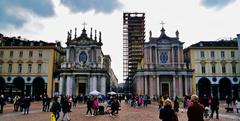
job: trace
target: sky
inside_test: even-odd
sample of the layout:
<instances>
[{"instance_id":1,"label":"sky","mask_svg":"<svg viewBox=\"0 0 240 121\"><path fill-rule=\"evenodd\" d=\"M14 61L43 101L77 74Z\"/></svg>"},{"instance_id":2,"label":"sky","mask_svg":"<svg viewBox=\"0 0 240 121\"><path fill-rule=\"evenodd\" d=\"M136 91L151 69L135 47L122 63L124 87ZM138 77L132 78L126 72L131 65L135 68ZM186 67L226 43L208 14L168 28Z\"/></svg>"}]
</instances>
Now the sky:
<instances>
[{"instance_id":1,"label":"sky","mask_svg":"<svg viewBox=\"0 0 240 121\"><path fill-rule=\"evenodd\" d=\"M185 42L184 47L187 47L200 41L211 41L218 40L222 38L235 38L236 34L240 34L240 0L0 0L0 32L6 36L20 36L29 40L41 40L51 42L60 41L65 48L66 45L67 31L76 27L78 36L80 35L83 28L83 23L87 22L86 29L89 36L91 27L102 33L102 40L103 44L102 49L104 54L110 54L112 61L111 65L120 83L123 82L123 60L123 41L122 37L123 31L123 12L146 12L145 25L145 30L146 34L145 41L148 41L149 33L150 29L152 32L152 36L156 37L160 36L161 25L161 21L165 22L164 27L168 36L175 36L175 31L178 29L180 41Z\"/></svg>"}]
</instances>

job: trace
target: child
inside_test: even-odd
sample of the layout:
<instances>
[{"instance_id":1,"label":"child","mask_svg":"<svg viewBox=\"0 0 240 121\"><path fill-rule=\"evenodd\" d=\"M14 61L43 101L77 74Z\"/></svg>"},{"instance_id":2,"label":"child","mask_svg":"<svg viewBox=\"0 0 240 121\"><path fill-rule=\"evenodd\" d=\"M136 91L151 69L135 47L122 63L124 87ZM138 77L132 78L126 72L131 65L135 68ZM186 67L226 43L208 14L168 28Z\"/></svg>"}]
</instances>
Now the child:
<instances>
[{"instance_id":1,"label":"child","mask_svg":"<svg viewBox=\"0 0 240 121\"><path fill-rule=\"evenodd\" d=\"M206 119L209 115L209 107L207 105L204 109L204 116Z\"/></svg>"},{"instance_id":2,"label":"child","mask_svg":"<svg viewBox=\"0 0 240 121\"><path fill-rule=\"evenodd\" d=\"M236 100L235 104L236 102L236 109L238 114L240 110L240 99Z\"/></svg>"}]
</instances>

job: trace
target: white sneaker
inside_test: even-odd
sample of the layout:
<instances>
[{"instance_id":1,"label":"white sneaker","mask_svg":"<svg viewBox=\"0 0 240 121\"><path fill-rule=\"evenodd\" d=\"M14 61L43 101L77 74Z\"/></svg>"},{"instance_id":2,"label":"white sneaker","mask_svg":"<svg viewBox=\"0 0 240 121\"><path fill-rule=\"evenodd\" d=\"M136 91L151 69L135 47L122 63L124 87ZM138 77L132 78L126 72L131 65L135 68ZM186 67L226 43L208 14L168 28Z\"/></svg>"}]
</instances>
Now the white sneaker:
<instances>
[{"instance_id":1,"label":"white sneaker","mask_svg":"<svg viewBox=\"0 0 240 121\"><path fill-rule=\"evenodd\" d=\"M92 115L90 116L95 116L93 115Z\"/></svg>"}]
</instances>

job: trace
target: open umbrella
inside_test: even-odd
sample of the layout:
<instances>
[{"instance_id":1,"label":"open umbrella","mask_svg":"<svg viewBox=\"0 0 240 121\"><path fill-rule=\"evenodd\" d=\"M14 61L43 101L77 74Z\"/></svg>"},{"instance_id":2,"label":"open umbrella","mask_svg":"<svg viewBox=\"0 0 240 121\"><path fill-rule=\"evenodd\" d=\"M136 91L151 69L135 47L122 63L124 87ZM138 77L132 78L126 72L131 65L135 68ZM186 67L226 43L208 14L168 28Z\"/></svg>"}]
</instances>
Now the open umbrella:
<instances>
[{"instance_id":1,"label":"open umbrella","mask_svg":"<svg viewBox=\"0 0 240 121\"><path fill-rule=\"evenodd\" d=\"M109 92L106 94L112 95L116 95L117 93L112 91L110 92Z\"/></svg>"},{"instance_id":2,"label":"open umbrella","mask_svg":"<svg viewBox=\"0 0 240 121\"><path fill-rule=\"evenodd\" d=\"M101 93L96 90L92 91L91 90L90 95L100 95Z\"/></svg>"}]
</instances>

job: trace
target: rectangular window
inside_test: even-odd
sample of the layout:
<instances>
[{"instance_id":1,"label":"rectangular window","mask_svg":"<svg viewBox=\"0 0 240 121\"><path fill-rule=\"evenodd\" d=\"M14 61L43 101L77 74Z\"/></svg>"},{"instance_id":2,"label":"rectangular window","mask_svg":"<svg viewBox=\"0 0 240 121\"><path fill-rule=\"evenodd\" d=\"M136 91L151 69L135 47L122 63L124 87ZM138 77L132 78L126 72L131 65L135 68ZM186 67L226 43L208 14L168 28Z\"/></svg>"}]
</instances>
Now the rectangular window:
<instances>
[{"instance_id":1,"label":"rectangular window","mask_svg":"<svg viewBox=\"0 0 240 121\"><path fill-rule=\"evenodd\" d=\"M13 55L13 51L10 51L10 56L12 59Z\"/></svg>"},{"instance_id":2,"label":"rectangular window","mask_svg":"<svg viewBox=\"0 0 240 121\"><path fill-rule=\"evenodd\" d=\"M215 55L214 51L211 51L211 57L214 58L215 56Z\"/></svg>"},{"instance_id":3,"label":"rectangular window","mask_svg":"<svg viewBox=\"0 0 240 121\"><path fill-rule=\"evenodd\" d=\"M12 64L9 64L8 67L8 72L11 73L12 73Z\"/></svg>"},{"instance_id":4,"label":"rectangular window","mask_svg":"<svg viewBox=\"0 0 240 121\"><path fill-rule=\"evenodd\" d=\"M32 64L28 64L28 73L31 73L32 71Z\"/></svg>"},{"instance_id":5,"label":"rectangular window","mask_svg":"<svg viewBox=\"0 0 240 121\"><path fill-rule=\"evenodd\" d=\"M23 51L21 51L20 50L19 55L20 58L23 57Z\"/></svg>"},{"instance_id":6,"label":"rectangular window","mask_svg":"<svg viewBox=\"0 0 240 121\"><path fill-rule=\"evenodd\" d=\"M18 73L21 73L22 71L22 64L18 64Z\"/></svg>"},{"instance_id":7,"label":"rectangular window","mask_svg":"<svg viewBox=\"0 0 240 121\"><path fill-rule=\"evenodd\" d=\"M236 64L234 64L236 63L232 64L232 71L235 75L236 73Z\"/></svg>"},{"instance_id":8,"label":"rectangular window","mask_svg":"<svg viewBox=\"0 0 240 121\"><path fill-rule=\"evenodd\" d=\"M33 51L29 51L29 57L30 59L33 55Z\"/></svg>"},{"instance_id":9,"label":"rectangular window","mask_svg":"<svg viewBox=\"0 0 240 121\"><path fill-rule=\"evenodd\" d=\"M0 58L3 58L4 54L4 51L0 51Z\"/></svg>"},{"instance_id":10,"label":"rectangular window","mask_svg":"<svg viewBox=\"0 0 240 121\"><path fill-rule=\"evenodd\" d=\"M205 57L204 52L205 51L201 51L200 54L200 55L202 58Z\"/></svg>"},{"instance_id":11,"label":"rectangular window","mask_svg":"<svg viewBox=\"0 0 240 121\"><path fill-rule=\"evenodd\" d=\"M205 73L205 65L202 65L202 73Z\"/></svg>"},{"instance_id":12,"label":"rectangular window","mask_svg":"<svg viewBox=\"0 0 240 121\"><path fill-rule=\"evenodd\" d=\"M42 51L39 51L38 56L40 58L42 58L43 55L41 54L43 54Z\"/></svg>"},{"instance_id":13,"label":"rectangular window","mask_svg":"<svg viewBox=\"0 0 240 121\"><path fill-rule=\"evenodd\" d=\"M38 64L38 73L41 73L42 69L42 64Z\"/></svg>"},{"instance_id":14,"label":"rectangular window","mask_svg":"<svg viewBox=\"0 0 240 121\"><path fill-rule=\"evenodd\" d=\"M231 57L234 58L235 56L235 52L233 51L231 51Z\"/></svg>"},{"instance_id":15,"label":"rectangular window","mask_svg":"<svg viewBox=\"0 0 240 121\"><path fill-rule=\"evenodd\" d=\"M2 73L2 64L0 64L0 73Z\"/></svg>"},{"instance_id":16,"label":"rectangular window","mask_svg":"<svg viewBox=\"0 0 240 121\"><path fill-rule=\"evenodd\" d=\"M212 73L216 73L216 68L215 64L212 64Z\"/></svg>"},{"instance_id":17,"label":"rectangular window","mask_svg":"<svg viewBox=\"0 0 240 121\"><path fill-rule=\"evenodd\" d=\"M221 57L224 58L225 56L225 55L224 51L221 51Z\"/></svg>"},{"instance_id":18,"label":"rectangular window","mask_svg":"<svg viewBox=\"0 0 240 121\"><path fill-rule=\"evenodd\" d=\"M225 64L222 64L222 73L226 73L226 68Z\"/></svg>"},{"instance_id":19,"label":"rectangular window","mask_svg":"<svg viewBox=\"0 0 240 121\"><path fill-rule=\"evenodd\" d=\"M59 83L55 83L55 92L59 92Z\"/></svg>"}]
</instances>

